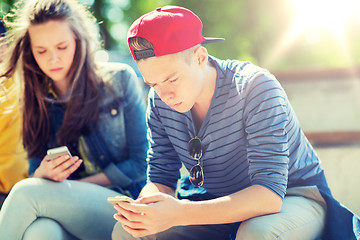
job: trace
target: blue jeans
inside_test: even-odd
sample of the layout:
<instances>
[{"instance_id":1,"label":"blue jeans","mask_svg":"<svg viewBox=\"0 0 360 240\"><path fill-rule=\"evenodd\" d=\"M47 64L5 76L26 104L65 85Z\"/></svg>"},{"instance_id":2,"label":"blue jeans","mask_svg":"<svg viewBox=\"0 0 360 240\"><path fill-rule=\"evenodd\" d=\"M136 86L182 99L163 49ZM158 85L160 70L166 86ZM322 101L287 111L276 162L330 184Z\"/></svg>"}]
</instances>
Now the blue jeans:
<instances>
[{"instance_id":1,"label":"blue jeans","mask_svg":"<svg viewBox=\"0 0 360 240\"><path fill-rule=\"evenodd\" d=\"M64 181L60 183L38 178L30 178L18 182L13 188L5 201L0 213L0 235L2 240L33 239L41 240L44 239L100 239L104 240L111 239L111 233L116 222L113 216L116 212L112 205L107 201L107 197L120 195L118 192L93 184L69 180Z\"/></svg>"}]
</instances>

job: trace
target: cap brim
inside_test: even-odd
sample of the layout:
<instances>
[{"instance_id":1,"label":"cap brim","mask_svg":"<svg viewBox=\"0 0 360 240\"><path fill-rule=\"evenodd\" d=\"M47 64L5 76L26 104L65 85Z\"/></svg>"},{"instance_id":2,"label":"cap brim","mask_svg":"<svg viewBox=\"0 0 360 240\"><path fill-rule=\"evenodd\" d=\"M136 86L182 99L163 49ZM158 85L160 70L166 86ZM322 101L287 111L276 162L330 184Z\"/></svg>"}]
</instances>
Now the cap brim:
<instances>
[{"instance_id":1,"label":"cap brim","mask_svg":"<svg viewBox=\"0 0 360 240\"><path fill-rule=\"evenodd\" d=\"M202 42L202 44L207 44L212 43L221 42L225 40L224 38L213 38L205 37L205 41Z\"/></svg>"}]
</instances>

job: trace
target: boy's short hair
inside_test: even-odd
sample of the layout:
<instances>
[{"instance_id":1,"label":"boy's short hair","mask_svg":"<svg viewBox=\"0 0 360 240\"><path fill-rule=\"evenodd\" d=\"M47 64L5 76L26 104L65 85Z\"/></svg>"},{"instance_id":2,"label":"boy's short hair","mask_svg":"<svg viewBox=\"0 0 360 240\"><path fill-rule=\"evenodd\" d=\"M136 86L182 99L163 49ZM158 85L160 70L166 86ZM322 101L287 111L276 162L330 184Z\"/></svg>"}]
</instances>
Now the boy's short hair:
<instances>
[{"instance_id":1,"label":"boy's short hair","mask_svg":"<svg viewBox=\"0 0 360 240\"><path fill-rule=\"evenodd\" d=\"M138 37L133 37L129 39L128 38L128 43L131 48L135 51L139 51L148 49L152 49L153 47L152 43L145 39L146 38Z\"/></svg>"},{"instance_id":2,"label":"boy's short hair","mask_svg":"<svg viewBox=\"0 0 360 240\"><path fill-rule=\"evenodd\" d=\"M203 44L222 41L225 39L221 38L206 38L202 36L202 23L198 16L186 8L175 6L164 6L166 7L159 8L142 16L136 20L134 22L129 29L127 38L130 50L134 59L138 60L156 56L160 56L177 53L183 51L199 44Z\"/></svg>"}]
</instances>

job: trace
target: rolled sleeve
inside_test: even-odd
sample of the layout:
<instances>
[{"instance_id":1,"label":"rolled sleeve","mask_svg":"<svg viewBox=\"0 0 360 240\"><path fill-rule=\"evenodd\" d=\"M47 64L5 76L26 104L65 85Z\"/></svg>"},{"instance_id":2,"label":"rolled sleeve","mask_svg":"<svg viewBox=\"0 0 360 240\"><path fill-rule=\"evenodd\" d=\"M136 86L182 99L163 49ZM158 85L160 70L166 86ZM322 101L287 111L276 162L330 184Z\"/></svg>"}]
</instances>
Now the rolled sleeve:
<instances>
[{"instance_id":1,"label":"rolled sleeve","mask_svg":"<svg viewBox=\"0 0 360 240\"><path fill-rule=\"evenodd\" d=\"M133 183L133 180L126 176L120 169L116 164L112 163L110 163L104 170L105 175L109 178L112 183L112 184L117 185L123 188L127 188L129 186Z\"/></svg>"},{"instance_id":2,"label":"rolled sleeve","mask_svg":"<svg viewBox=\"0 0 360 240\"><path fill-rule=\"evenodd\" d=\"M276 80L268 77L265 74L253 80L248 87L248 96L245 111L245 119L247 138L248 142L247 153L249 164L249 172L251 183L261 185L271 190L282 198L284 198L287 186L288 174L289 153L288 142L288 137L285 127L288 121L286 96L282 88Z\"/></svg>"}]
</instances>

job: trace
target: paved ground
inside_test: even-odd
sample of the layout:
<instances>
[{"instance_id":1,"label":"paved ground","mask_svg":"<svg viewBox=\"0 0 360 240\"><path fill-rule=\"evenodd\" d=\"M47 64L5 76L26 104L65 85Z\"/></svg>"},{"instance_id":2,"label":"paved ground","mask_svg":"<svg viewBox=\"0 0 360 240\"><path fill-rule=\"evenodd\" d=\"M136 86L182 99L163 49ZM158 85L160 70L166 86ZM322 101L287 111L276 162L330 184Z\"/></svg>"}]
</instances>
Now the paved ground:
<instances>
[{"instance_id":1,"label":"paved ground","mask_svg":"<svg viewBox=\"0 0 360 240\"><path fill-rule=\"evenodd\" d=\"M289 74L285 76L279 75L278 78L282 84L286 92L302 126L304 132L316 132L356 131L360 131L360 79L359 74L348 74L343 71L324 71L324 72ZM321 160L330 187L335 197L341 202L360 216L360 142L350 145L339 144L326 147L316 147L315 149ZM292 76L297 79L291 79Z\"/></svg>"},{"instance_id":2,"label":"paved ground","mask_svg":"<svg viewBox=\"0 0 360 240\"><path fill-rule=\"evenodd\" d=\"M354 212L360 217L360 149L360 145L356 145L354 146L333 147L327 148L317 148L315 149L318 155L322 161L322 165L325 171L326 176L331 190L335 198L344 205Z\"/></svg>"}]
</instances>

